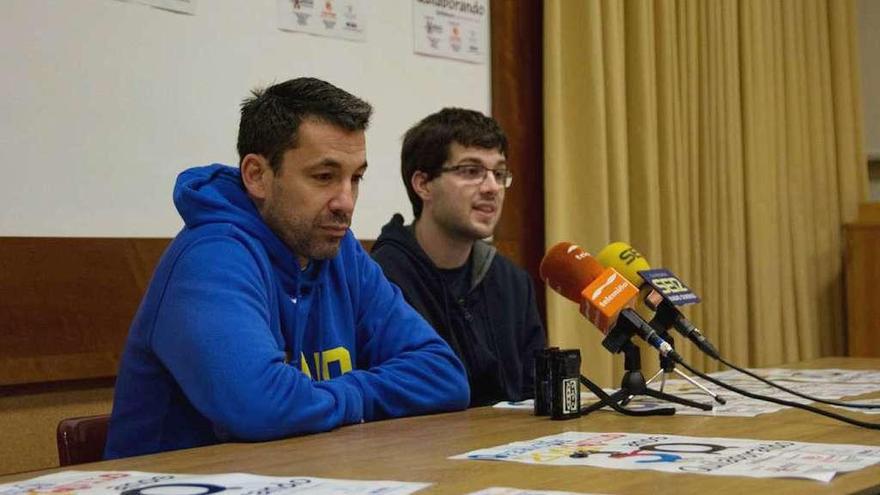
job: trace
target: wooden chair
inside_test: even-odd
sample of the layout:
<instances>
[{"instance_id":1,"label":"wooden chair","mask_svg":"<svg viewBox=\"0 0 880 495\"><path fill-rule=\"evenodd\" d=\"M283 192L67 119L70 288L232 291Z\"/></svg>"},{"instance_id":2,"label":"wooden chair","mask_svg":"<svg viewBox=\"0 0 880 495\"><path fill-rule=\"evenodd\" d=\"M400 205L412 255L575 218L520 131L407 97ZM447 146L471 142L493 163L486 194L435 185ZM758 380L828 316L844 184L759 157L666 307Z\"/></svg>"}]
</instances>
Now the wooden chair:
<instances>
[{"instance_id":1,"label":"wooden chair","mask_svg":"<svg viewBox=\"0 0 880 495\"><path fill-rule=\"evenodd\" d=\"M56 437L60 467L102 460L108 430L110 414L92 416L68 418L60 421L56 431Z\"/></svg>"}]
</instances>

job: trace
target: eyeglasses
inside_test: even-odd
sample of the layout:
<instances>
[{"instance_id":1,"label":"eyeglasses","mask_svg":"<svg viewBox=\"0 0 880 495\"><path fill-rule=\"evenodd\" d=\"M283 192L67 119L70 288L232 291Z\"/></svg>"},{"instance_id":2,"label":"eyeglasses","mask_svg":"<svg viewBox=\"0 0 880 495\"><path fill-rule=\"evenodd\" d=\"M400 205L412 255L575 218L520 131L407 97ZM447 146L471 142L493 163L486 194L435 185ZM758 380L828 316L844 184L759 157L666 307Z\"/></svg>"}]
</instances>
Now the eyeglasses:
<instances>
[{"instance_id":1,"label":"eyeglasses","mask_svg":"<svg viewBox=\"0 0 880 495\"><path fill-rule=\"evenodd\" d=\"M512 182L513 176L512 172L506 169L490 169L480 164L464 164L453 166L447 166L440 168L441 172L449 172L453 173L469 185L478 185L483 183L490 172L491 172L496 183L503 188L509 188Z\"/></svg>"}]
</instances>

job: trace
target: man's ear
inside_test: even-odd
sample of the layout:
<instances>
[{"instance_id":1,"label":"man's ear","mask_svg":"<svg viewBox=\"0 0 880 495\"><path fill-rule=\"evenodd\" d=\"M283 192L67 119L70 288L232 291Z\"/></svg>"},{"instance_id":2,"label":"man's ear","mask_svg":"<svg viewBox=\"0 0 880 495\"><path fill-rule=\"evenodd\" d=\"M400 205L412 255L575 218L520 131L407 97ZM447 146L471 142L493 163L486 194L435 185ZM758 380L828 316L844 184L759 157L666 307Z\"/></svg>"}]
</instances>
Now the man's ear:
<instances>
[{"instance_id":1,"label":"man's ear","mask_svg":"<svg viewBox=\"0 0 880 495\"><path fill-rule=\"evenodd\" d=\"M246 190L251 197L257 200L265 200L269 193L271 180L275 177L268 160L261 155L252 153L247 155L241 160L240 168L242 181Z\"/></svg>"},{"instance_id":2,"label":"man's ear","mask_svg":"<svg viewBox=\"0 0 880 495\"><path fill-rule=\"evenodd\" d=\"M431 189L430 185L431 179L427 173L422 171L415 171L411 177L411 184L413 189L423 202L431 198Z\"/></svg>"}]
</instances>

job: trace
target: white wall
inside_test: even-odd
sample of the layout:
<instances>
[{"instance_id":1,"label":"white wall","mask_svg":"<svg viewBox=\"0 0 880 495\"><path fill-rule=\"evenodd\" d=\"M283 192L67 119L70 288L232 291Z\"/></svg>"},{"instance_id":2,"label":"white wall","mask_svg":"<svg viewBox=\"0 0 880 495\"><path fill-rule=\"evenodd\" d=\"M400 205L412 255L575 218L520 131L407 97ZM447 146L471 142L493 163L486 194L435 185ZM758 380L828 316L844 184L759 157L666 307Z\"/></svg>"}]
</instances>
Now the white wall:
<instances>
[{"instance_id":1,"label":"white wall","mask_svg":"<svg viewBox=\"0 0 880 495\"><path fill-rule=\"evenodd\" d=\"M219 162L237 164L235 149L239 104L251 88L305 75L323 78L373 103L375 114L367 136L369 170L357 206L352 229L359 238L376 238L382 224L396 211L412 216L399 175L400 136L411 124L444 106L454 105L490 111L490 67L413 54L411 1L407 0L365 0L367 41L363 43L278 31L275 0L200 0L196 16L181 15L117 0L1 0L0 5L0 64L3 69L0 130L0 236L73 236L172 237L182 224L170 200L176 173L190 166Z\"/></svg>"}]
</instances>

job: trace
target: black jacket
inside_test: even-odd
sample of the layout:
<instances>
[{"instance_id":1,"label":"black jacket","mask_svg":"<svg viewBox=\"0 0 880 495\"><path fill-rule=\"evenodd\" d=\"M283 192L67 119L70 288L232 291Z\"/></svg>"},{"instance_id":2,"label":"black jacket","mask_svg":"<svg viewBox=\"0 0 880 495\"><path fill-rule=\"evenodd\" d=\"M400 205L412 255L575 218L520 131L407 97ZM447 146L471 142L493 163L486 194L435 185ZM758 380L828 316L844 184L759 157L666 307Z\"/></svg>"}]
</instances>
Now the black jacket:
<instances>
[{"instance_id":1,"label":"black jacket","mask_svg":"<svg viewBox=\"0 0 880 495\"><path fill-rule=\"evenodd\" d=\"M520 400L533 397L534 389L533 350L544 348L545 336L536 305L534 288L528 274L501 255L489 244L477 240L472 251L472 281L466 296L457 300L445 284L438 269L416 241L412 226L404 226L402 216L397 213L384 227L371 253L389 279L400 287L406 300L436 329L462 360L466 368L471 389L471 406L482 406L505 400Z\"/></svg>"}]
</instances>

